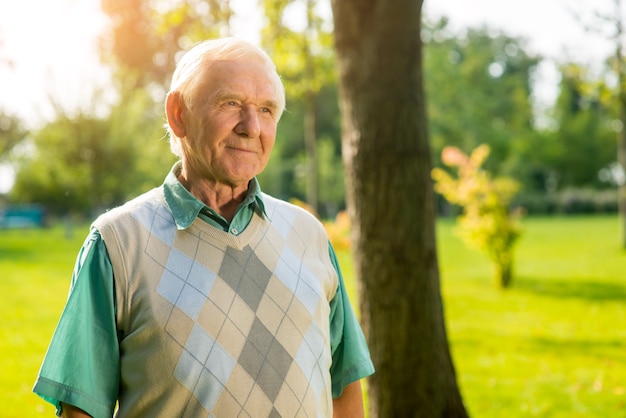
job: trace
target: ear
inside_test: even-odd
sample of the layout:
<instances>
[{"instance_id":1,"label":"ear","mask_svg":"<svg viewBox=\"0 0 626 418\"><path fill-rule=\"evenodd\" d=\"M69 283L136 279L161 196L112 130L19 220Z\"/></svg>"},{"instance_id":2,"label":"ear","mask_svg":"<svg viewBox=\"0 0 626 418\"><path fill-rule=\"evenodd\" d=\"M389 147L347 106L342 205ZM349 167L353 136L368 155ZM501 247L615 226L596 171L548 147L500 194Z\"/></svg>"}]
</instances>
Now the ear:
<instances>
[{"instance_id":1,"label":"ear","mask_svg":"<svg viewBox=\"0 0 626 418\"><path fill-rule=\"evenodd\" d=\"M166 100L166 114L169 127L176 137L183 138L186 136L186 130L182 116L184 108L181 92L173 91L168 94Z\"/></svg>"}]
</instances>

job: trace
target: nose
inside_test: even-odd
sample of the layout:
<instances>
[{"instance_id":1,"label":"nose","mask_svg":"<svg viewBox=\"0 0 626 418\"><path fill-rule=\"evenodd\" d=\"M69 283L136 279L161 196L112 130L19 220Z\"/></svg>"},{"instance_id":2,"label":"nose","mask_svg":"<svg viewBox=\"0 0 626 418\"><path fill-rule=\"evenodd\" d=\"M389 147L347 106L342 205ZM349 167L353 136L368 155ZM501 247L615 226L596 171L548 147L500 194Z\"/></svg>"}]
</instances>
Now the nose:
<instances>
[{"instance_id":1,"label":"nose","mask_svg":"<svg viewBox=\"0 0 626 418\"><path fill-rule=\"evenodd\" d=\"M235 129L236 133L249 138L258 137L260 134L261 129L260 125L259 116L257 110L254 106L246 106L241 109L241 114L240 119Z\"/></svg>"}]
</instances>

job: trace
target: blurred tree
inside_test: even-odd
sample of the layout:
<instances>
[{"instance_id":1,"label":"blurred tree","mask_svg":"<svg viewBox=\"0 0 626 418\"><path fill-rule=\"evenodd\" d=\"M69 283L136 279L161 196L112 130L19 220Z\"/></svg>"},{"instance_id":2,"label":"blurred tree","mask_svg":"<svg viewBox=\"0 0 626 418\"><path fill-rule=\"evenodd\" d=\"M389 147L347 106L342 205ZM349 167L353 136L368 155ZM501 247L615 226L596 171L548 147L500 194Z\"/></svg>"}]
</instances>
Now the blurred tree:
<instances>
[{"instance_id":1,"label":"blurred tree","mask_svg":"<svg viewBox=\"0 0 626 418\"><path fill-rule=\"evenodd\" d=\"M524 144L535 135L531 82L539 58L526 52L524 39L511 37L484 27L479 29L471 28L461 35L451 33L445 18L435 22L426 24L422 34L425 43L424 52L424 71L427 81L425 85L428 99L429 124L434 162L438 166L442 148L453 144L468 153L482 143L488 144L492 151L492 157L488 162L488 168L496 173L505 172L515 176L523 174L526 155L520 158L520 152L524 150Z\"/></svg>"},{"instance_id":2,"label":"blurred tree","mask_svg":"<svg viewBox=\"0 0 626 418\"><path fill-rule=\"evenodd\" d=\"M613 10L607 14L593 13L593 22L583 22L580 16L577 16L587 30L604 34L613 44L613 56L609 59L614 87L610 89L611 93L609 100L611 108L615 110L615 122L620 125L616 128L617 154L616 158L617 164L615 168L619 177L618 188L618 209L621 222L620 231L620 245L626 250L626 128L626 64L624 46L626 32L624 28L624 13L622 0L613 0Z\"/></svg>"},{"instance_id":3,"label":"blurred tree","mask_svg":"<svg viewBox=\"0 0 626 418\"><path fill-rule=\"evenodd\" d=\"M224 36L230 33L230 19L232 15L229 0L101 0L102 9L111 18L110 30L101 38L101 48L103 60L113 66L117 71L117 79L121 84L121 89L130 89L151 87L155 93L162 93L175 67L177 53L198 41L209 37Z\"/></svg>"},{"instance_id":4,"label":"blurred tree","mask_svg":"<svg viewBox=\"0 0 626 418\"><path fill-rule=\"evenodd\" d=\"M98 196L102 191L103 177L97 172L98 158L102 159L105 152L102 147L109 142L104 124L99 120L86 115L80 115L75 121L66 116L60 116L33 135L31 152L23 156L19 164L15 183L10 195L17 202L42 203L53 213L76 212L89 213L96 207L91 198ZM118 158L118 162L127 163L126 158Z\"/></svg>"},{"instance_id":5,"label":"blurred tree","mask_svg":"<svg viewBox=\"0 0 626 418\"><path fill-rule=\"evenodd\" d=\"M317 118L318 134L319 176L320 215L330 218L334 218L339 210L345 209L345 198L346 194L342 155L341 132L341 118L338 103L336 78L332 83L322 88L318 97L318 114Z\"/></svg>"},{"instance_id":6,"label":"blurred tree","mask_svg":"<svg viewBox=\"0 0 626 418\"><path fill-rule=\"evenodd\" d=\"M615 100L617 111L617 119L621 125L617 132L617 161L618 165L621 169L621 174L622 178L619 184L618 195L618 207L621 223L620 239L622 248L626 250L626 182L623 177L626 175L626 65L623 46L625 33L621 0L614 0L614 13L606 19L615 29L613 38L614 38L615 53L612 61L617 80L617 86L615 94Z\"/></svg>"},{"instance_id":7,"label":"blurred tree","mask_svg":"<svg viewBox=\"0 0 626 418\"><path fill-rule=\"evenodd\" d=\"M71 213L92 217L107 208L121 203L140 191L144 191L161 183L167 168L175 161L166 140L158 140L164 136L162 126L151 123L154 119L145 115L147 96L135 94L134 98L126 100L112 109L109 118L97 118L90 112L82 112L74 117L62 114L33 134L31 146L20 158L14 186L9 195L12 201L26 203L42 203L55 215Z\"/></svg>"},{"instance_id":8,"label":"blurred tree","mask_svg":"<svg viewBox=\"0 0 626 418\"><path fill-rule=\"evenodd\" d=\"M318 3L316 0L304 0L302 12L300 16L304 28L300 31L292 29L286 24L287 14L291 12L291 20L295 17L293 6L300 3L288 0L264 0L263 4L267 20L262 32L263 45L272 57L284 82L289 99L302 102L304 113L304 139L306 154L305 168L306 200L318 213L320 209L319 188L318 129L319 98L322 87L334 81L334 52L332 46L332 27L318 13L316 7Z\"/></svg>"},{"instance_id":9,"label":"blurred tree","mask_svg":"<svg viewBox=\"0 0 626 418\"><path fill-rule=\"evenodd\" d=\"M272 194L286 198L296 197L306 201L308 159L305 147L304 134L305 105L302 101L288 97L286 111L283 115L279 124L271 162L260 177L262 188ZM318 214L323 218L335 217L337 209L345 208L345 187L341 157L340 117L338 108L336 83L332 83L321 88L316 100L316 152L318 156L317 170L318 174ZM268 180L271 172L272 180Z\"/></svg>"},{"instance_id":10,"label":"blurred tree","mask_svg":"<svg viewBox=\"0 0 626 418\"><path fill-rule=\"evenodd\" d=\"M604 88L598 80L590 79L585 68L575 64L563 64L561 68L560 92L552 112L556 127L547 134L545 146L548 148L544 152L548 169L553 174L556 188L580 187L599 188L612 186L608 183L602 182L599 176L600 171L615 161L617 150L613 125L614 119L612 110L606 106L607 102L602 100L601 95Z\"/></svg>"},{"instance_id":11,"label":"blurred tree","mask_svg":"<svg viewBox=\"0 0 626 418\"><path fill-rule=\"evenodd\" d=\"M360 282L361 313L377 372L369 379L370 416L383 418L410 417L466 417L448 345L441 296L434 225L435 217L431 177L431 151L429 145L423 77L421 30L422 0L371 0L366 5L360 0L332 0L339 75L343 146L348 188L348 211L350 215L356 274Z\"/></svg>"},{"instance_id":12,"label":"blurred tree","mask_svg":"<svg viewBox=\"0 0 626 418\"><path fill-rule=\"evenodd\" d=\"M21 120L16 116L0 110L0 161L8 159L8 153L26 137L26 131ZM4 66L11 69L14 65L11 57L7 56L4 50L4 41L2 32L0 29L0 67Z\"/></svg>"},{"instance_id":13,"label":"blurred tree","mask_svg":"<svg viewBox=\"0 0 626 418\"><path fill-rule=\"evenodd\" d=\"M27 130L23 125L23 121L16 116L4 112L0 112L0 161L8 160L10 152L18 145L24 141L27 136Z\"/></svg>"}]
</instances>

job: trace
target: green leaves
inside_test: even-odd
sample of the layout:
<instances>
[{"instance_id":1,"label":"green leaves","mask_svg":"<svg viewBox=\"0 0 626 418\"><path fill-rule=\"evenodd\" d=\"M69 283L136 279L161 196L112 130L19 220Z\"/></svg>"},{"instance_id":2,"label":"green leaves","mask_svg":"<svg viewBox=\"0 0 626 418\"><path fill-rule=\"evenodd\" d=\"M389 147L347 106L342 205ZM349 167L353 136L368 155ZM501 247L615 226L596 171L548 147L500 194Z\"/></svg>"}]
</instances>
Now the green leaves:
<instances>
[{"instance_id":1,"label":"green leaves","mask_svg":"<svg viewBox=\"0 0 626 418\"><path fill-rule=\"evenodd\" d=\"M457 221L457 233L469 245L486 252L494 264L497 281L502 288L510 286L512 278L513 247L521 232L516 222L519 213L509 211L509 206L520 185L512 179L504 177L492 178L490 173L482 168L490 152L488 145L479 145L469 156L455 147L445 147L442 153L442 162L456 171L456 177L440 168L432 169L432 176L435 181L435 190L444 196L448 201L461 207L462 212Z\"/></svg>"},{"instance_id":2,"label":"green leaves","mask_svg":"<svg viewBox=\"0 0 626 418\"><path fill-rule=\"evenodd\" d=\"M495 172L501 172L508 168L511 162L517 163L514 150L517 142L534 134L531 88L531 75L540 60L524 51L524 40L491 31L486 28L468 30L461 34L452 33L448 28L445 19L438 22L425 24L424 39L424 67L431 139L434 160L437 164L441 152L445 146L456 146L468 153L482 143L490 144L492 157L487 166Z\"/></svg>"},{"instance_id":3,"label":"green leaves","mask_svg":"<svg viewBox=\"0 0 626 418\"><path fill-rule=\"evenodd\" d=\"M113 108L107 117L101 118L82 112L73 117L62 115L33 133L31 151L22 156L17 165L18 169L15 184L9 196L22 202L36 202L44 204L53 213L79 213L91 216L105 209L121 203L130 197L160 184L174 160L161 127L160 119L145 113L146 98L137 93L134 97Z\"/></svg>"}]
</instances>

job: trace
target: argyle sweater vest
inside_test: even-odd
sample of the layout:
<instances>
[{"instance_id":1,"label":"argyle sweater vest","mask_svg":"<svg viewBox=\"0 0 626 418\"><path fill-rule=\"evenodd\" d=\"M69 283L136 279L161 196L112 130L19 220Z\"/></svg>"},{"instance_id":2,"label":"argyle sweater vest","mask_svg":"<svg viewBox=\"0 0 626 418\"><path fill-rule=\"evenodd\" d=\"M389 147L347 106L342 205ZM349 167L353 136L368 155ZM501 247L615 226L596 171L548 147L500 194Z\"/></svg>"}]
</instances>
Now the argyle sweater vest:
<instances>
[{"instance_id":1,"label":"argyle sweater vest","mask_svg":"<svg viewBox=\"0 0 626 418\"><path fill-rule=\"evenodd\" d=\"M249 226L238 236L230 235L198 219L186 230L178 230L164 198L161 186L101 216L94 224L103 237L113 266L120 354L119 417L328 417L332 415L329 303L337 290L338 276L329 258L327 237L321 224L304 210L266 195L263 196L267 217L255 213Z\"/></svg>"}]
</instances>

